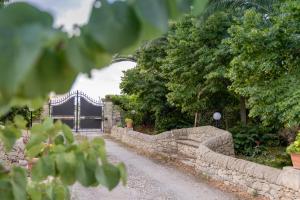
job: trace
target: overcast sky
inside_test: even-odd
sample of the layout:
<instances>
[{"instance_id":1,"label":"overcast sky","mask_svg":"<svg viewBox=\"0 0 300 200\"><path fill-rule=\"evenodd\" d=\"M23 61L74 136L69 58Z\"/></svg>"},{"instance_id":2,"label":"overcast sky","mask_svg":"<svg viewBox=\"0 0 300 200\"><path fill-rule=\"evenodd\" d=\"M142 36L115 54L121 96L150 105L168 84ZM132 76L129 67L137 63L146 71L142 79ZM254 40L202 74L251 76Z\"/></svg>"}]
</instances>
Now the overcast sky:
<instances>
[{"instance_id":1,"label":"overcast sky","mask_svg":"<svg viewBox=\"0 0 300 200\"><path fill-rule=\"evenodd\" d=\"M122 72L127 69L134 67L136 63L128 62L119 62L111 65L101 70L93 70L91 80L84 75L79 75L73 86L71 90L81 90L89 95L94 98L102 98L107 94L120 94L119 84L121 80ZM37 6L41 9L46 10L52 13L54 17L55 21L55 26L59 26L63 25L66 31L71 31L74 24L78 24L80 25L86 23L89 17L91 9L93 5L94 0L13 0L16 1L24 1L29 2Z\"/></svg>"}]
</instances>

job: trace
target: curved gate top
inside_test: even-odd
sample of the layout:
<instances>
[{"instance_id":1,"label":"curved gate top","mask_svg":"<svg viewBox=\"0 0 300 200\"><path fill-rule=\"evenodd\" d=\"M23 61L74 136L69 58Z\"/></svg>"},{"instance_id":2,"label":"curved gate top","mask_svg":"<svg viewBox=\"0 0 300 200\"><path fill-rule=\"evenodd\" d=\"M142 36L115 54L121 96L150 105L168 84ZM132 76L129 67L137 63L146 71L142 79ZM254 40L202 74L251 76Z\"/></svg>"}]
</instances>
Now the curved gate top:
<instances>
[{"instance_id":1,"label":"curved gate top","mask_svg":"<svg viewBox=\"0 0 300 200\"><path fill-rule=\"evenodd\" d=\"M49 112L51 117L55 120L60 120L66 124L71 128L77 132L86 130L90 131L91 130L99 130L103 131L103 103L99 100L95 100L91 98L84 93L80 91L75 91L70 93L60 98L54 98L49 101Z\"/></svg>"}]
</instances>

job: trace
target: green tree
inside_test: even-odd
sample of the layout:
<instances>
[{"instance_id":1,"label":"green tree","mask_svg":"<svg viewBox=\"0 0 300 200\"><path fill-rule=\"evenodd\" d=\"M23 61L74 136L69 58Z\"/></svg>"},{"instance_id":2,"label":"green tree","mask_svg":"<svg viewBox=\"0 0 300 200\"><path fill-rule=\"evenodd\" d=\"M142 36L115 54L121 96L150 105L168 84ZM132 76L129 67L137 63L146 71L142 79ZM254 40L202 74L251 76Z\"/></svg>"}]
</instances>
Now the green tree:
<instances>
[{"instance_id":1,"label":"green tree","mask_svg":"<svg viewBox=\"0 0 300 200\"><path fill-rule=\"evenodd\" d=\"M249 9L254 9L258 12L262 13L264 17L265 20L268 21L268 16L274 12L275 5L281 1L279 0L210 0L206 7L205 11L201 14L202 19L206 20L209 16L217 12L223 11L231 14L238 18L241 18L244 12ZM240 114L241 122L245 125L246 125L248 120L247 109L247 98L242 96L239 97L240 105Z\"/></svg>"},{"instance_id":2,"label":"green tree","mask_svg":"<svg viewBox=\"0 0 300 200\"><path fill-rule=\"evenodd\" d=\"M136 53L137 67L126 72L125 73L121 83L120 87L124 93L131 95L132 94L137 94L145 106L155 111L157 107L161 106L162 102L166 102L165 97L166 91L165 80L162 76L160 72L160 67L165 56L165 48L167 44L165 38L154 40L143 45Z\"/></svg>"},{"instance_id":3,"label":"green tree","mask_svg":"<svg viewBox=\"0 0 300 200\"><path fill-rule=\"evenodd\" d=\"M279 126L282 124L288 126L299 125L300 116L299 115L299 69L300 59L299 54L300 6L298 1L291 0L281 3L279 8L273 14L268 16L268 21L266 21L264 16L254 10L250 10L245 13L244 17L237 21L237 24L228 29L231 37L225 41L229 45L234 56L228 75L232 82L231 89L240 95L247 97L251 117L259 117L267 125Z\"/></svg>"},{"instance_id":4,"label":"green tree","mask_svg":"<svg viewBox=\"0 0 300 200\"><path fill-rule=\"evenodd\" d=\"M167 38L169 43L166 59L162 67L165 76L168 80L167 86L170 91L167 96L170 103L182 109L183 112L195 113L194 125L198 126L201 119L200 114L204 115L206 111L224 111L226 106L237 104L235 98L227 89L230 82L224 76L227 67L231 59L231 54L227 51L225 46L221 43L222 39L226 37L227 29L231 26L231 16L224 13L217 13L211 16L205 21L198 23L198 20L190 16L186 16L183 20L174 23L171 28Z\"/></svg>"},{"instance_id":5,"label":"green tree","mask_svg":"<svg viewBox=\"0 0 300 200\"><path fill-rule=\"evenodd\" d=\"M163 37L146 43L136 52L137 67L136 67L125 72L120 87L124 94L132 95L136 95L139 103L138 111L144 114L142 123L150 126L154 124L156 131L160 132L174 128L185 126L188 124L188 117L182 117L181 111L170 105L167 101L166 94L169 92L166 86L166 79L161 72L161 67L166 55L165 50L168 46L166 38Z\"/></svg>"}]
</instances>

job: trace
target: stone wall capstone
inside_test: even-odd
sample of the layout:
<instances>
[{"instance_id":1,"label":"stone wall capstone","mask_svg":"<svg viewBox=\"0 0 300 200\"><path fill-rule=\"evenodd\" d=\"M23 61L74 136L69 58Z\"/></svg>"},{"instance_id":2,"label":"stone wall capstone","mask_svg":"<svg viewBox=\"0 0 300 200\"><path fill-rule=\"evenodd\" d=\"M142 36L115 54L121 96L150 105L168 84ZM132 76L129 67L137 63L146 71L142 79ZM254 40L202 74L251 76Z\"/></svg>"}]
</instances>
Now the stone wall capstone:
<instances>
[{"instance_id":1,"label":"stone wall capstone","mask_svg":"<svg viewBox=\"0 0 300 200\"><path fill-rule=\"evenodd\" d=\"M210 126L202 126L204 127L187 128L168 131L157 135L148 135L125 128L113 127L111 131L111 136L130 146L150 154L164 154L162 155L183 154L195 159L195 163L194 167L197 172L204 174L216 180L219 180L227 184L236 186L252 194L259 194L274 200L300 200L300 170L293 169L292 167L286 167L281 170L240 159L234 157L234 151L232 135L227 131Z\"/></svg>"}]
</instances>

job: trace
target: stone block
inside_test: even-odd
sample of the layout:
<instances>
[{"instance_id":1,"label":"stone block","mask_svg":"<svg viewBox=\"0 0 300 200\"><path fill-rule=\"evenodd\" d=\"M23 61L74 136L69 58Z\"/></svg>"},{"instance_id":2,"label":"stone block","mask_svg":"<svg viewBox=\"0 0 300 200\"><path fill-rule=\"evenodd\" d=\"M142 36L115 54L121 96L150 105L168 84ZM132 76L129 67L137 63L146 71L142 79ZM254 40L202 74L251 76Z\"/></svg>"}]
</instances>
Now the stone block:
<instances>
[{"instance_id":1,"label":"stone block","mask_svg":"<svg viewBox=\"0 0 300 200\"><path fill-rule=\"evenodd\" d=\"M300 190L300 170L295 169L291 167L285 167L281 172L278 177L277 180L277 185L279 185L287 187L292 189L298 191Z\"/></svg>"}]
</instances>

